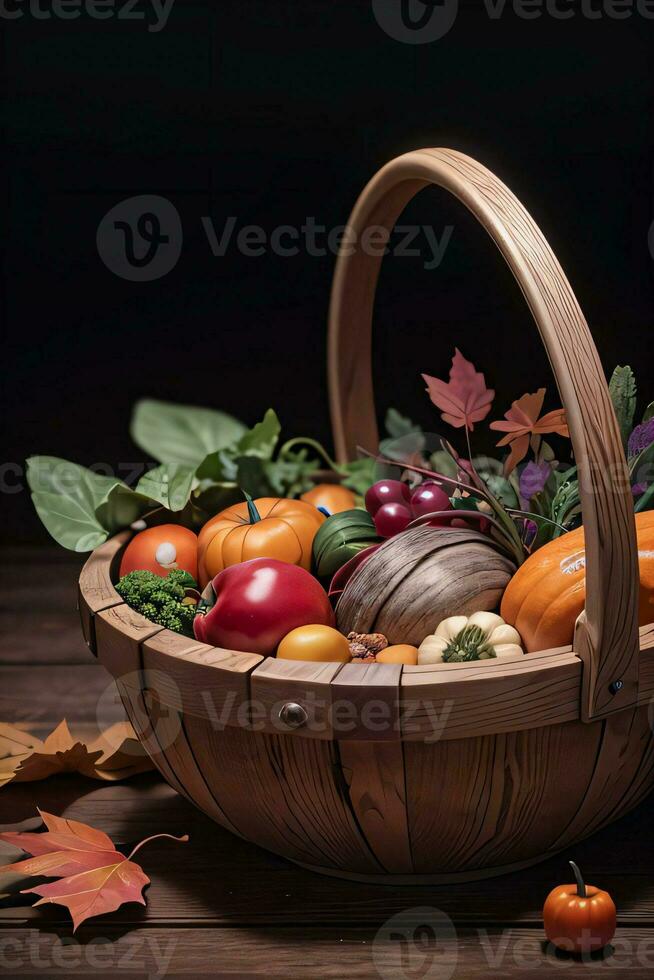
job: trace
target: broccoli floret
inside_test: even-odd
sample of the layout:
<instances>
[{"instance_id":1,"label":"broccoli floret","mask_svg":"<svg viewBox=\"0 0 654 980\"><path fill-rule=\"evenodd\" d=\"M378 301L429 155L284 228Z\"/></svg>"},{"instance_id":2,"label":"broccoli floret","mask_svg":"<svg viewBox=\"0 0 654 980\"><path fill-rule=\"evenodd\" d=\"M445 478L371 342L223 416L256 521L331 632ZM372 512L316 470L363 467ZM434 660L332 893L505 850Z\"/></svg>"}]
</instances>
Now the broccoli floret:
<instances>
[{"instance_id":1,"label":"broccoli floret","mask_svg":"<svg viewBox=\"0 0 654 980\"><path fill-rule=\"evenodd\" d=\"M190 574L180 569L174 569L165 579L149 571L139 570L127 574L116 584L116 590L126 604L149 620L164 627L193 638L193 621L198 607L192 604L182 604L185 597L185 589L198 587Z\"/></svg>"}]
</instances>

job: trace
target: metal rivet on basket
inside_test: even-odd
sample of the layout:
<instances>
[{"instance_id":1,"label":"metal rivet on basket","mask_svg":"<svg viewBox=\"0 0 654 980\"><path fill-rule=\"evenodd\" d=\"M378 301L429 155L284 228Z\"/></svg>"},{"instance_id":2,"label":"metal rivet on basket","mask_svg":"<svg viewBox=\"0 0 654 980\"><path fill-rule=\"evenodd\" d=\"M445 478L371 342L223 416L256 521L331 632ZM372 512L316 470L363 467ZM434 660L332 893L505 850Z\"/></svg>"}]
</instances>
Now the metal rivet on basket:
<instances>
[{"instance_id":1,"label":"metal rivet on basket","mask_svg":"<svg viewBox=\"0 0 654 980\"><path fill-rule=\"evenodd\" d=\"M279 716L280 720L288 727L293 729L298 728L305 724L308 718L307 711L299 704L294 702L290 702L283 705L280 711Z\"/></svg>"},{"instance_id":2,"label":"metal rivet on basket","mask_svg":"<svg viewBox=\"0 0 654 980\"><path fill-rule=\"evenodd\" d=\"M619 679L610 684L609 690L612 695L618 694L617 693L624 688L624 684L623 680Z\"/></svg>"}]
</instances>

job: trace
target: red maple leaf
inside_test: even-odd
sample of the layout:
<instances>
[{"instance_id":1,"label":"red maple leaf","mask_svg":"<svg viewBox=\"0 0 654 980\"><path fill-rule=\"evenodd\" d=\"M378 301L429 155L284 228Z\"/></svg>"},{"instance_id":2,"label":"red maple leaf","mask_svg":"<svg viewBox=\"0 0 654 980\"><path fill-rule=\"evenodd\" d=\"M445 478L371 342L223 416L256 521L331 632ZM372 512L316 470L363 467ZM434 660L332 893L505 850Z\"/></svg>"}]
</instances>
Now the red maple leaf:
<instances>
[{"instance_id":1,"label":"red maple leaf","mask_svg":"<svg viewBox=\"0 0 654 980\"><path fill-rule=\"evenodd\" d=\"M24 894L34 893L40 896L34 907L48 903L62 904L70 910L75 931L80 924L90 917L114 911L127 902L145 903L141 890L151 882L139 865L131 860L136 851L146 843L159 837L168 837L177 841L188 841L188 836L177 838L167 833L148 838L137 845L127 857L116 850L110 838L104 833L83 823L39 811L47 828L45 833L28 833L10 832L0 834L0 838L29 853L33 857L0 867L0 872L10 871L33 876L60 878L58 881L23 890Z\"/></svg>"},{"instance_id":2,"label":"red maple leaf","mask_svg":"<svg viewBox=\"0 0 654 980\"><path fill-rule=\"evenodd\" d=\"M473 364L462 355L456 348L448 383L428 375L422 375L427 385L427 390L434 405L441 410L443 420L456 428L466 427L468 431L474 431L474 423L483 420L489 412L496 392L486 387L484 375L476 370Z\"/></svg>"},{"instance_id":3,"label":"red maple leaf","mask_svg":"<svg viewBox=\"0 0 654 980\"><path fill-rule=\"evenodd\" d=\"M556 433L569 438L569 432L564 409L555 410L539 418L547 389L541 388L536 393L526 394L512 403L511 407L505 414L505 421L495 421L490 424L491 429L507 433L498 443L498 447L508 445L512 448L505 464L505 473L509 474L527 454L532 437L536 437L539 444L541 434Z\"/></svg>"}]
</instances>

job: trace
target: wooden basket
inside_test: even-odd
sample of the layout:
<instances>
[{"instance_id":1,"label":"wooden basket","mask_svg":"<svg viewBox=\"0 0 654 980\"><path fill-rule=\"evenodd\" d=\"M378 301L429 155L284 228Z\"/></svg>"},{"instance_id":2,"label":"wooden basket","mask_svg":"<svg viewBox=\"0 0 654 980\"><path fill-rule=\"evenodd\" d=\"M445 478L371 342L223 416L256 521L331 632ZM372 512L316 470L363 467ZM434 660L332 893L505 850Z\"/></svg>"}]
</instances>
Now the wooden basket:
<instances>
[{"instance_id":1,"label":"wooden basket","mask_svg":"<svg viewBox=\"0 0 654 980\"><path fill-rule=\"evenodd\" d=\"M581 839L635 806L654 785L654 741L648 709L654 690L654 627L637 628L638 571L633 510L621 441L601 365L587 325L566 278L538 227L510 191L484 167L458 152L432 148L403 155L385 166L364 190L349 221L358 241L370 225L391 230L409 199L430 183L446 188L470 209L498 245L523 290L547 351L567 413L581 483L588 566L586 611L578 619L573 647L530 654L516 661L422 667L297 663L212 648L155 626L125 606L113 588L119 557L130 534L120 534L92 554L80 577L80 612L86 641L112 675L137 733L166 780L223 827L282 856L325 873L382 882L472 880L527 866ZM370 369L372 307L381 258L359 250L338 257L331 304L329 363L331 409L336 446L340 459L378 443Z\"/></svg>"}]
</instances>

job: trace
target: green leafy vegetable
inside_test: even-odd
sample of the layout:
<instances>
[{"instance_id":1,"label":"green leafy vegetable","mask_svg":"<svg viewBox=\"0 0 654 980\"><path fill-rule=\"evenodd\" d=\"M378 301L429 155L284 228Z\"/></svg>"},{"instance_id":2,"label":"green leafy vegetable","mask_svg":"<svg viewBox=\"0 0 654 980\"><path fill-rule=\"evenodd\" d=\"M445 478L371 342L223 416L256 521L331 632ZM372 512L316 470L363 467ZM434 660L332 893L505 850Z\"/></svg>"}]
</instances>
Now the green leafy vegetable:
<instances>
[{"instance_id":1,"label":"green leafy vegetable","mask_svg":"<svg viewBox=\"0 0 654 980\"><path fill-rule=\"evenodd\" d=\"M623 367L617 366L614 371L609 384L609 390L617 418L624 446L626 446L633 426L636 406L637 389L633 370L628 366Z\"/></svg>"},{"instance_id":2,"label":"green leafy vegetable","mask_svg":"<svg viewBox=\"0 0 654 980\"><path fill-rule=\"evenodd\" d=\"M157 502L173 512L179 512L185 509L188 502L193 488L196 483L195 467L169 463L160 465L146 473L137 484L136 491Z\"/></svg>"},{"instance_id":3,"label":"green leafy vegetable","mask_svg":"<svg viewBox=\"0 0 654 980\"><path fill-rule=\"evenodd\" d=\"M78 465L56 457L37 456L27 459L27 479L37 513L53 538L64 547L77 552L87 552L101 545L109 535L139 517L148 507L148 499L135 493L117 477L102 475Z\"/></svg>"},{"instance_id":4,"label":"green leafy vegetable","mask_svg":"<svg viewBox=\"0 0 654 980\"><path fill-rule=\"evenodd\" d=\"M174 404L151 399L138 401L133 414L130 430L132 437L138 446L160 463L170 463L198 467L207 455L234 444L247 432L246 427L239 421L224 413L211 409Z\"/></svg>"},{"instance_id":5,"label":"green leafy vegetable","mask_svg":"<svg viewBox=\"0 0 654 980\"><path fill-rule=\"evenodd\" d=\"M196 583L190 574L181 569L174 569L164 578L148 571L138 570L127 574L116 584L116 590L126 604L152 622L189 637L193 637L193 623L198 607L186 599L186 589L197 589Z\"/></svg>"},{"instance_id":6,"label":"green leafy vegetable","mask_svg":"<svg viewBox=\"0 0 654 980\"><path fill-rule=\"evenodd\" d=\"M264 459L271 459L278 441L281 430L280 422L274 410L268 409L262 421L258 423L241 437L235 447L235 453L240 456L254 456Z\"/></svg>"}]
</instances>

